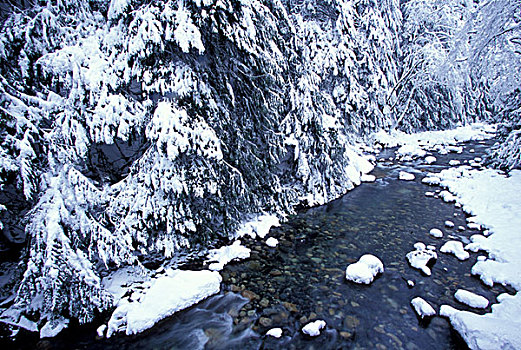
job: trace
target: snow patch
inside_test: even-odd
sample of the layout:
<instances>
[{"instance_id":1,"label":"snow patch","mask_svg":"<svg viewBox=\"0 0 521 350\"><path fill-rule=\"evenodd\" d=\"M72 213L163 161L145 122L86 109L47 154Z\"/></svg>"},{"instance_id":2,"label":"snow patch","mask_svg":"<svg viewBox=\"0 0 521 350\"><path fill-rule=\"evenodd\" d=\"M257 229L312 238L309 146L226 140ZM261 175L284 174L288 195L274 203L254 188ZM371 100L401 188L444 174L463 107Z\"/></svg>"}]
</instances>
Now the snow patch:
<instances>
[{"instance_id":1,"label":"snow patch","mask_svg":"<svg viewBox=\"0 0 521 350\"><path fill-rule=\"evenodd\" d=\"M433 156L429 156L425 157L424 161L425 163L431 165L429 164L434 164L437 160L437 158Z\"/></svg>"},{"instance_id":2,"label":"snow patch","mask_svg":"<svg viewBox=\"0 0 521 350\"><path fill-rule=\"evenodd\" d=\"M269 233L271 227L275 227L280 226L279 218L274 215L260 215L255 218L242 224L239 228L237 232L237 237L243 237L247 235L252 238L259 237L262 239Z\"/></svg>"},{"instance_id":3,"label":"snow patch","mask_svg":"<svg viewBox=\"0 0 521 350\"><path fill-rule=\"evenodd\" d=\"M241 245L241 240L236 240L233 244L216 249L213 249L209 251L206 262L210 262L209 269L213 271L221 271L225 265L234 260L246 259L250 257L251 250L246 247Z\"/></svg>"}]
</instances>

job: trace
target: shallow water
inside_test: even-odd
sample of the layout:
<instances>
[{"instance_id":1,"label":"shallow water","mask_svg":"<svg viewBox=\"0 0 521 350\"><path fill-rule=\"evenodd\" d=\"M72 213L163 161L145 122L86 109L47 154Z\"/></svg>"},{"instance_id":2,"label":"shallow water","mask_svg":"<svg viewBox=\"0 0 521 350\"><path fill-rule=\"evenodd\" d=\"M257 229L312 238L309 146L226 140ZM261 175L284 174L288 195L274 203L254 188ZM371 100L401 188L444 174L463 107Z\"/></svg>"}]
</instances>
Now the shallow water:
<instances>
[{"instance_id":1,"label":"shallow water","mask_svg":"<svg viewBox=\"0 0 521 350\"><path fill-rule=\"evenodd\" d=\"M493 303L498 294L506 290L502 287L487 288L475 277L470 276L470 269L480 254L471 253L470 260L461 262L452 255L440 253L439 249L450 235L464 241L479 231L466 230L458 233L456 227L465 225L465 214L459 209L436 198L426 197L425 192L440 189L421 184L422 172L442 170L450 159L468 160L481 155L488 144L468 143L463 154L434 155L439 159L435 165L425 166L417 162L402 164L383 162L372 172L379 178L375 183L362 185L336 201L298 214L269 233L280 241L278 248L270 248L260 241L245 242L253 251L250 259L227 266L223 272L223 292L162 322L143 334L131 337L117 336L108 340L93 339L94 329L88 327L72 328L54 339L41 341L36 344L39 348L118 349L259 349L289 348L294 349L340 348L413 349L452 349L467 348L445 319L438 317L423 321L417 317L410 305L411 298L421 296L437 309L444 303L463 309L471 309L454 301L455 290L462 288L484 295ZM368 286L345 281L345 267L367 252L378 256L385 264L385 272ZM408 265L405 256L418 241L437 246L438 259L432 269L432 276L427 277ZM299 331L305 323L317 319L325 319L328 328L318 337L311 340ZM416 180L409 182L397 180L399 170L416 170ZM282 327L285 335L280 340L262 336L272 327ZM432 227L440 228L446 234L440 240L427 234ZM455 222L455 230L443 227L446 219ZM409 279L417 283L412 289L406 285Z\"/></svg>"}]
</instances>

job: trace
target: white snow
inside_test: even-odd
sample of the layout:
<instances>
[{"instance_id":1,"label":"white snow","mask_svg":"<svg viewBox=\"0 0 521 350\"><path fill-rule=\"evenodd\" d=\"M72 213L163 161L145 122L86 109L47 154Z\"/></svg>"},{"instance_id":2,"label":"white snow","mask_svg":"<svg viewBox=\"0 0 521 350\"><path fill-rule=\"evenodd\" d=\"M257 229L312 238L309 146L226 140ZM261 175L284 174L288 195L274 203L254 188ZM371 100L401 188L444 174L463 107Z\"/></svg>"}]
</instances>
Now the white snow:
<instances>
[{"instance_id":1,"label":"white snow","mask_svg":"<svg viewBox=\"0 0 521 350\"><path fill-rule=\"evenodd\" d=\"M466 252L463 246L462 242L451 240L449 241L448 241L440 248L440 252L445 253L451 253L455 255L459 260L465 260L469 258L470 256L468 252Z\"/></svg>"},{"instance_id":2,"label":"white snow","mask_svg":"<svg viewBox=\"0 0 521 350\"><path fill-rule=\"evenodd\" d=\"M402 146L396 151L397 156L401 158L407 157L414 158L420 158L425 156L426 155L426 151L422 149L419 145L411 144L407 144Z\"/></svg>"},{"instance_id":3,"label":"white snow","mask_svg":"<svg viewBox=\"0 0 521 350\"><path fill-rule=\"evenodd\" d=\"M281 328L273 328L269 330L268 330L266 334L266 336L271 336L275 338L279 338L281 337L283 332Z\"/></svg>"},{"instance_id":4,"label":"white snow","mask_svg":"<svg viewBox=\"0 0 521 350\"><path fill-rule=\"evenodd\" d=\"M277 246L279 242L276 238L271 237L266 240L266 244L270 247L275 247Z\"/></svg>"},{"instance_id":5,"label":"white snow","mask_svg":"<svg viewBox=\"0 0 521 350\"><path fill-rule=\"evenodd\" d=\"M462 303L474 308L484 308L488 307L489 303L488 299L482 296L466 290L460 289L458 289L454 295L456 299L457 300Z\"/></svg>"},{"instance_id":6,"label":"white snow","mask_svg":"<svg viewBox=\"0 0 521 350\"><path fill-rule=\"evenodd\" d=\"M221 271L225 265L234 260L238 260L245 259L250 257L251 250L246 247L241 245L241 240L236 240L233 244L216 249L213 249L209 251L206 261L211 263L208 268L213 271Z\"/></svg>"},{"instance_id":7,"label":"white snow","mask_svg":"<svg viewBox=\"0 0 521 350\"><path fill-rule=\"evenodd\" d=\"M358 283L365 284L369 284L373 281L375 276L379 273L384 273L384 268L383 263L376 256L369 254L361 256L358 262L348 265L346 269L346 279L353 282Z\"/></svg>"},{"instance_id":8,"label":"white snow","mask_svg":"<svg viewBox=\"0 0 521 350\"><path fill-rule=\"evenodd\" d=\"M435 251L430 249L426 249L425 244L421 243L422 242L418 242L414 244L415 250L408 253L406 256L410 265L415 268L420 270L428 276L432 275L431 274L431 270L427 265L429 261L437 259L437 255Z\"/></svg>"},{"instance_id":9,"label":"white snow","mask_svg":"<svg viewBox=\"0 0 521 350\"><path fill-rule=\"evenodd\" d=\"M440 229L434 228L429 231L429 233L430 235L436 238L441 238L443 237L443 233Z\"/></svg>"},{"instance_id":10,"label":"white snow","mask_svg":"<svg viewBox=\"0 0 521 350\"><path fill-rule=\"evenodd\" d=\"M425 156L424 162L427 164L434 164L437 160L437 158L433 156L427 156L426 158Z\"/></svg>"},{"instance_id":11,"label":"white snow","mask_svg":"<svg viewBox=\"0 0 521 350\"><path fill-rule=\"evenodd\" d=\"M239 228L236 235L240 237L247 235L254 239L257 236L263 239L270 231L271 227L275 227L280 226L279 218L274 215L260 215L255 218L251 220L244 222Z\"/></svg>"},{"instance_id":12,"label":"white snow","mask_svg":"<svg viewBox=\"0 0 521 350\"><path fill-rule=\"evenodd\" d=\"M127 297L120 300L108 323L107 338L116 332L124 332L128 335L138 333L150 328L159 321L177 312L193 305L201 301L211 295L218 293L220 289L221 277L218 272L205 270L201 271L189 271L168 269L166 274L153 280L149 289L142 292L139 302L131 302Z\"/></svg>"},{"instance_id":13,"label":"white snow","mask_svg":"<svg viewBox=\"0 0 521 350\"><path fill-rule=\"evenodd\" d=\"M450 160L449 163L450 166L457 166L461 164L460 160Z\"/></svg>"},{"instance_id":14,"label":"white snow","mask_svg":"<svg viewBox=\"0 0 521 350\"><path fill-rule=\"evenodd\" d=\"M425 196L430 197L434 197L435 195L435 193L433 192L428 192L430 191L426 192L425 191Z\"/></svg>"},{"instance_id":15,"label":"white snow","mask_svg":"<svg viewBox=\"0 0 521 350\"><path fill-rule=\"evenodd\" d=\"M374 175L366 174L362 174L360 179L361 179L362 182L370 183L371 182L375 182L376 178Z\"/></svg>"},{"instance_id":16,"label":"white snow","mask_svg":"<svg viewBox=\"0 0 521 350\"><path fill-rule=\"evenodd\" d=\"M320 335L320 331L326 326L326 322L323 320L316 320L316 321L308 323L302 328L302 332L307 335L313 337Z\"/></svg>"},{"instance_id":17,"label":"white snow","mask_svg":"<svg viewBox=\"0 0 521 350\"><path fill-rule=\"evenodd\" d=\"M481 230L481 225L476 223L470 222L468 223L467 224L467 228L473 230Z\"/></svg>"},{"instance_id":18,"label":"white snow","mask_svg":"<svg viewBox=\"0 0 521 350\"><path fill-rule=\"evenodd\" d=\"M413 307L416 313L422 318L423 318L436 315L436 312L432 306L426 301L420 297L416 297L411 300L411 304Z\"/></svg>"},{"instance_id":19,"label":"white snow","mask_svg":"<svg viewBox=\"0 0 521 350\"><path fill-rule=\"evenodd\" d=\"M407 280L407 284L409 288L411 288L415 286L415 282L412 280Z\"/></svg>"},{"instance_id":20,"label":"white snow","mask_svg":"<svg viewBox=\"0 0 521 350\"><path fill-rule=\"evenodd\" d=\"M57 335L64 329L68 326L69 322L69 320L63 317L59 317L58 319L48 321L40 330L40 338L47 338L54 337Z\"/></svg>"},{"instance_id":21,"label":"white snow","mask_svg":"<svg viewBox=\"0 0 521 350\"><path fill-rule=\"evenodd\" d=\"M409 173L404 171L400 171L399 174L399 179L402 180L407 181L411 181L415 179L415 178L414 174Z\"/></svg>"}]
</instances>

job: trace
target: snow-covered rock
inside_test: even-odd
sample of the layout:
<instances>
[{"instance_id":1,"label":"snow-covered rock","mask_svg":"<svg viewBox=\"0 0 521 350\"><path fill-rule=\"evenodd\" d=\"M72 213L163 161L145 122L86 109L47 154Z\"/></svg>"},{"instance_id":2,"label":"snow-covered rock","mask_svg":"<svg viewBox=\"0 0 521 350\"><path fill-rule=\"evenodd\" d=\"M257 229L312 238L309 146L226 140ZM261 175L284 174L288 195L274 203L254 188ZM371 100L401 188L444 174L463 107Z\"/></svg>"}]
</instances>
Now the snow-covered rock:
<instances>
[{"instance_id":1,"label":"snow-covered rock","mask_svg":"<svg viewBox=\"0 0 521 350\"><path fill-rule=\"evenodd\" d=\"M429 277L431 274L431 269L427 265L431 263L436 261L437 255L435 251L430 249L427 249L423 243L417 242L414 246L415 250L408 253L406 257L410 265L415 268L420 270Z\"/></svg>"},{"instance_id":2,"label":"snow-covered rock","mask_svg":"<svg viewBox=\"0 0 521 350\"><path fill-rule=\"evenodd\" d=\"M426 158L425 156L424 162L427 164L434 164L437 160L437 158L433 156L427 156Z\"/></svg>"},{"instance_id":3,"label":"snow-covered rock","mask_svg":"<svg viewBox=\"0 0 521 350\"><path fill-rule=\"evenodd\" d=\"M481 225L477 223L470 222L468 223L467 224L467 228L473 230L481 230Z\"/></svg>"},{"instance_id":4,"label":"snow-covered rock","mask_svg":"<svg viewBox=\"0 0 521 350\"><path fill-rule=\"evenodd\" d=\"M320 331L326 326L326 322L323 320L316 320L316 321L308 323L302 328L302 332L307 335L313 337L320 335Z\"/></svg>"},{"instance_id":5,"label":"snow-covered rock","mask_svg":"<svg viewBox=\"0 0 521 350\"><path fill-rule=\"evenodd\" d=\"M456 299L457 300L462 303L474 308L484 308L488 307L489 303L488 299L482 296L466 290L460 289L458 289L454 295Z\"/></svg>"},{"instance_id":6,"label":"snow-covered rock","mask_svg":"<svg viewBox=\"0 0 521 350\"><path fill-rule=\"evenodd\" d=\"M430 176L424 177L421 181L422 183L433 186L439 185L441 180L440 179L439 177L432 175L428 175Z\"/></svg>"},{"instance_id":7,"label":"snow-covered rock","mask_svg":"<svg viewBox=\"0 0 521 350\"><path fill-rule=\"evenodd\" d=\"M441 238L443 237L443 233L440 229L434 228L432 228L429 232L430 235L436 238Z\"/></svg>"},{"instance_id":8,"label":"snow-covered rock","mask_svg":"<svg viewBox=\"0 0 521 350\"><path fill-rule=\"evenodd\" d=\"M207 257L207 260L210 264L209 269L213 271L221 271L225 265L234 260L246 259L250 257L251 250L246 247L241 245L241 240L236 240L233 244L216 249L210 250Z\"/></svg>"},{"instance_id":9,"label":"snow-covered rock","mask_svg":"<svg viewBox=\"0 0 521 350\"><path fill-rule=\"evenodd\" d=\"M425 191L425 196L428 197L434 197L435 195L435 193L433 192L427 191L426 193Z\"/></svg>"},{"instance_id":10,"label":"snow-covered rock","mask_svg":"<svg viewBox=\"0 0 521 350\"><path fill-rule=\"evenodd\" d=\"M97 336L101 338L105 336L105 333L107 329L107 325L103 324L104 325L99 326L96 331L97 335Z\"/></svg>"},{"instance_id":11,"label":"snow-covered rock","mask_svg":"<svg viewBox=\"0 0 521 350\"><path fill-rule=\"evenodd\" d=\"M399 179L402 180L407 181L411 181L415 179L415 178L414 174L403 171L400 171L399 174Z\"/></svg>"},{"instance_id":12,"label":"snow-covered rock","mask_svg":"<svg viewBox=\"0 0 521 350\"><path fill-rule=\"evenodd\" d=\"M276 247L279 243L279 242L276 238L272 237L271 237L266 240L266 245L268 245L270 247Z\"/></svg>"},{"instance_id":13,"label":"snow-covered rock","mask_svg":"<svg viewBox=\"0 0 521 350\"><path fill-rule=\"evenodd\" d=\"M283 332L284 331L280 328L272 328L266 332L266 336L270 336L276 338L280 338L282 336Z\"/></svg>"},{"instance_id":14,"label":"snow-covered rock","mask_svg":"<svg viewBox=\"0 0 521 350\"><path fill-rule=\"evenodd\" d=\"M448 191L444 190L439 193L440 198L442 198L442 200L448 203L455 202L456 198L455 196Z\"/></svg>"},{"instance_id":15,"label":"snow-covered rock","mask_svg":"<svg viewBox=\"0 0 521 350\"><path fill-rule=\"evenodd\" d=\"M416 297L411 300L411 304L413 307L416 313L422 318L428 317L436 315L436 312L432 306L426 301L420 297Z\"/></svg>"},{"instance_id":16,"label":"snow-covered rock","mask_svg":"<svg viewBox=\"0 0 521 350\"><path fill-rule=\"evenodd\" d=\"M470 256L468 252L466 252L463 246L462 242L451 240L449 241L448 241L440 248L440 252L445 253L451 253L455 255L459 260L465 260L469 258Z\"/></svg>"},{"instance_id":17,"label":"snow-covered rock","mask_svg":"<svg viewBox=\"0 0 521 350\"><path fill-rule=\"evenodd\" d=\"M361 179L362 182L369 183L374 182L376 181L376 177L374 175L368 174L362 174Z\"/></svg>"},{"instance_id":18,"label":"snow-covered rock","mask_svg":"<svg viewBox=\"0 0 521 350\"><path fill-rule=\"evenodd\" d=\"M444 223L446 227L451 228L453 228L455 225L452 221L448 220L446 221L444 222L446 223Z\"/></svg>"},{"instance_id":19,"label":"snow-covered rock","mask_svg":"<svg viewBox=\"0 0 521 350\"><path fill-rule=\"evenodd\" d=\"M450 166L457 166L461 164L462 163L458 160L450 160L449 163Z\"/></svg>"},{"instance_id":20,"label":"snow-covered rock","mask_svg":"<svg viewBox=\"0 0 521 350\"><path fill-rule=\"evenodd\" d=\"M409 157L410 158L420 158L425 156L426 152L420 145L410 143L412 144L406 144L400 147L396 152L397 155L401 158Z\"/></svg>"},{"instance_id":21,"label":"snow-covered rock","mask_svg":"<svg viewBox=\"0 0 521 350\"><path fill-rule=\"evenodd\" d=\"M365 284L369 284L373 281L375 276L380 273L384 273L384 267L382 262L376 256L369 254L361 256L358 262L348 265L346 269L346 279L353 282L358 283Z\"/></svg>"},{"instance_id":22,"label":"snow-covered rock","mask_svg":"<svg viewBox=\"0 0 521 350\"><path fill-rule=\"evenodd\" d=\"M214 294L218 293L220 289L221 277L219 273L215 271L196 271L174 270L168 269L167 274L153 280L149 289L144 292L139 302L130 302L126 297L120 300L108 323L107 336L108 337L117 332L124 332L128 335L138 333L150 328L159 321L177 312L193 305Z\"/></svg>"}]
</instances>

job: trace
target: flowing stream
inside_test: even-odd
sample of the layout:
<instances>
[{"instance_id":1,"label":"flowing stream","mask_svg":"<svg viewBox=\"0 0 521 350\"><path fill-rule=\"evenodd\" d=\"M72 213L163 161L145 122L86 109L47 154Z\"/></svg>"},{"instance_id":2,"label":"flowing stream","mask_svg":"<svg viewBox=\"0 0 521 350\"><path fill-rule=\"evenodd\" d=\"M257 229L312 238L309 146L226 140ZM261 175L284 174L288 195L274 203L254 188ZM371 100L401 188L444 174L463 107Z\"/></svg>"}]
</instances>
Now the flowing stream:
<instances>
[{"instance_id":1,"label":"flowing stream","mask_svg":"<svg viewBox=\"0 0 521 350\"><path fill-rule=\"evenodd\" d=\"M466 215L460 209L437 198L425 196L425 192L441 190L421 183L426 171L438 171L447 167L450 159L457 159L463 162L482 155L492 141L464 144L464 152L460 154L436 155L437 163L424 166L421 161L406 163L380 162L372 173L378 177L375 183L363 184L341 198L326 205L301 212L269 233L280 241L277 248L270 248L261 240L243 240L253 251L250 259L228 265L223 272L223 292L160 323L145 333L133 337L119 336L108 339L94 339L95 329L88 326L72 327L53 339L17 342L19 348L56 349L60 348L75 349L311 349L361 348L382 349L458 349L467 347L443 317L419 320L409 302L413 298L420 295L437 310L444 303L461 309L470 310L452 297L457 289L462 288L484 295L493 303L497 295L508 290L500 286L492 288L484 286L479 279L470 275L470 269L480 254L471 253L471 259L461 262L452 255L440 253L438 248L450 238L466 242L471 235L479 231L457 229L465 224ZM345 280L345 267L367 252L378 256L385 264L385 272L370 285L358 285ZM438 259L432 269L432 276L427 277L409 266L405 256L418 241L437 246ZM325 319L327 327L318 338L309 338L301 333L302 326L315 319ZM397 180L400 169L415 172L416 180L408 182ZM276 339L264 335L271 327L282 327L284 337ZM446 235L439 240L428 235L429 230L434 227L442 229ZM450 229L443 226L446 220L454 221L456 228ZM380 157L392 158L392 151L385 151ZM414 288L408 287L407 280L414 280Z\"/></svg>"}]
</instances>

